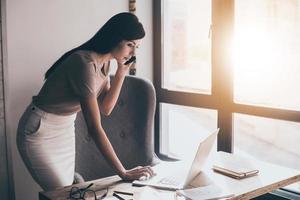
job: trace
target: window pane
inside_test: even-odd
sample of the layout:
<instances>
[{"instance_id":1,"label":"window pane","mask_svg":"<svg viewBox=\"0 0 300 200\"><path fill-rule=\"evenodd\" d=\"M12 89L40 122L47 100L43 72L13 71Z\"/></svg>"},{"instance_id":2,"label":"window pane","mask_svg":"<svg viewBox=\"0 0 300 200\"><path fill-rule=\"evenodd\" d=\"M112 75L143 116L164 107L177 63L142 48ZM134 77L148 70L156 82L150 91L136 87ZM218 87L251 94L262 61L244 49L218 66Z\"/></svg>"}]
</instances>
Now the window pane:
<instances>
[{"instance_id":1,"label":"window pane","mask_svg":"<svg viewBox=\"0 0 300 200\"><path fill-rule=\"evenodd\" d=\"M163 25L162 32L164 44L163 49L163 74L162 87L172 90L211 94L211 42L209 37L211 20L211 0L164 0L163 11Z\"/></svg>"},{"instance_id":2,"label":"window pane","mask_svg":"<svg viewBox=\"0 0 300 200\"><path fill-rule=\"evenodd\" d=\"M290 168L300 169L300 147L299 143L300 139L300 123L272 119L241 114L234 113L234 152L238 154L255 157L255 158L274 163L279 165L283 165ZM300 183L298 183L290 186L288 186L300 191Z\"/></svg>"},{"instance_id":3,"label":"window pane","mask_svg":"<svg viewBox=\"0 0 300 200\"><path fill-rule=\"evenodd\" d=\"M160 106L161 115L160 132L160 151L161 153L169 156L183 159L187 158L195 152L195 149L199 143L199 141L217 128L217 111L215 110L206 109L184 106L174 105L165 103L161 103Z\"/></svg>"},{"instance_id":4,"label":"window pane","mask_svg":"<svg viewBox=\"0 0 300 200\"><path fill-rule=\"evenodd\" d=\"M235 20L234 65L234 101L241 103L252 104L270 107L274 107L297 110L300 110L300 86L299 82L300 72L300 36L300 0L235 0Z\"/></svg>"}]
</instances>

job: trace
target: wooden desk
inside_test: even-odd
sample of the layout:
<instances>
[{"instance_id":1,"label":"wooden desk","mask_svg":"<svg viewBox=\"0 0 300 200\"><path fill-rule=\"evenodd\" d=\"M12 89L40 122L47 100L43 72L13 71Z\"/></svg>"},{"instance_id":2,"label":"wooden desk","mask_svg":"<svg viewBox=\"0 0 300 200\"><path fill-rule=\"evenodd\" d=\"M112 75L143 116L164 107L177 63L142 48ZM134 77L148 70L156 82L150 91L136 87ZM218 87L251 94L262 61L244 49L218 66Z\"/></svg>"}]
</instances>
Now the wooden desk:
<instances>
[{"instance_id":1,"label":"wooden desk","mask_svg":"<svg viewBox=\"0 0 300 200\"><path fill-rule=\"evenodd\" d=\"M232 193L236 195L230 199L232 200L243 199L250 199L264 194L288 185L296 182L300 181L300 171L287 168L272 164L259 161L256 161L255 164L260 171L258 175L240 180L238 180L213 172L209 163L207 165L201 174L193 181L197 186L206 185L213 183L225 188ZM74 185L73 186L82 187L85 187L92 182L95 185L91 187L94 191L98 191L109 186L109 190L108 197L112 195L113 190L118 190L127 191L135 193L141 192L143 189L143 187L132 187L130 183L121 181L121 179L117 176L114 176L105 178ZM39 192L39 200L57 200L68 199L70 189L72 186L70 186L62 188L52 191ZM169 199L174 199L174 192L168 191L164 191L165 194L169 193Z\"/></svg>"}]
</instances>

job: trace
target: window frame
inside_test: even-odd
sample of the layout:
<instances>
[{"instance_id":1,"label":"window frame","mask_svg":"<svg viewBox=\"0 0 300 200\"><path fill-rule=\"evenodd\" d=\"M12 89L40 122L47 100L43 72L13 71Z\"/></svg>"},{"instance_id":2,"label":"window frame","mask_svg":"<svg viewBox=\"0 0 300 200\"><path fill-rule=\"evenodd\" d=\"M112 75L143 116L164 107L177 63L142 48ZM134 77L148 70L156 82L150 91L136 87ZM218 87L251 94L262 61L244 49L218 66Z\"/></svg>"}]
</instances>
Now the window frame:
<instances>
[{"instance_id":1,"label":"window frame","mask_svg":"<svg viewBox=\"0 0 300 200\"><path fill-rule=\"evenodd\" d=\"M300 123L300 111L282 109L237 103L234 102L233 91L233 67L230 58L230 51L226 50L230 48L231 40L230 36L233 34L234 24L234 0L212 0L212 42L212 56L211 60L212 66L212 86L211 95L177 91L173 91L162 88L163 50L163 2L164 0L153 1L153 15L154 45L153 51L154 59L154 86L156 90L157 102L155 118L155 151L158 155L162 156L159 151L160 143L160 103L167 103L186 106L190 106L217 110L218 114L218 120L217 124L220 129L217 144L218 151L224 151L233 153L234 149L233 116L234 113L246 114L261 117L283 120Z\"/></svg>"}]
</instances>

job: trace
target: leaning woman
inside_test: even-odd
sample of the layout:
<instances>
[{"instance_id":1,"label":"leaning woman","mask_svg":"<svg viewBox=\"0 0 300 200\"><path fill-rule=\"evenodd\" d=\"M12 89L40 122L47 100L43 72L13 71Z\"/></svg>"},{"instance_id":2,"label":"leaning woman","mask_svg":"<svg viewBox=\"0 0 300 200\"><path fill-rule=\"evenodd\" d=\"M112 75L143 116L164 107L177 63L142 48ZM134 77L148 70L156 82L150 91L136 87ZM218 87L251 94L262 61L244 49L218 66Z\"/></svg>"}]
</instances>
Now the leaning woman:
<instances>
[{"instance_id":1,"label":"leaning woman","mask_svg":"<svg viewBox=\"0 0 300 200\"><path fill-rule=\"evenodd\" d=\"M127 180L133 180L138 179L143 176L154 175L151 167L147 166L143 167L139 166L133 169L125 169L116 154L101 124L101 112L105 115L110 115L116 103L125 77L131 64L123 64L128 60L135 55L136 48L140 45L141 40L145 35L144 28L135 15L128 13L119 13L108 20L92 38L80 46L69 51L62 55L48 70L45 75L45 81L41 89L37 95L32 97L32 101L23 114L19 122L17 137L17 144L19 152L27 168L34 179L44 190L48 190L73 184L74 179L75 157L75 136L74 123L77 113L82 111L90 134L99 150L104 156L109 164L122 179ZM117 69L114 78L110 84L109 72L110 60L116 60L117 64Z\"/></svg>"}]
</instances>

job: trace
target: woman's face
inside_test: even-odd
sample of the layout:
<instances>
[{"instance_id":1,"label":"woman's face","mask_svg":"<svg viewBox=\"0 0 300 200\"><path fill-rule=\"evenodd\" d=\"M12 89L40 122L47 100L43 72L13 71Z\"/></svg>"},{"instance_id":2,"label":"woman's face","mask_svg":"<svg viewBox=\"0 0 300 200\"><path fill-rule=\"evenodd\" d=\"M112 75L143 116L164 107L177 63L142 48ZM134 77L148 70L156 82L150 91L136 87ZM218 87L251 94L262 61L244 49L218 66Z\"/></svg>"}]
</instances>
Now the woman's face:
<instances>
[{"instance_id":1,"label":"woman's face","mask_svg":"<svg viewBox=\"0 0 300 200\"><path fill-rule=\"evenodd\" d=\"M120 63L124 63L134 55L135 55L135 51L139 46L141 41L140 39L138 40L128 40L130 41L124 40L118 44L118 45L114 50L113 48L112 54L113 58L114 58Z\"/></svg>"}]
</instances>

